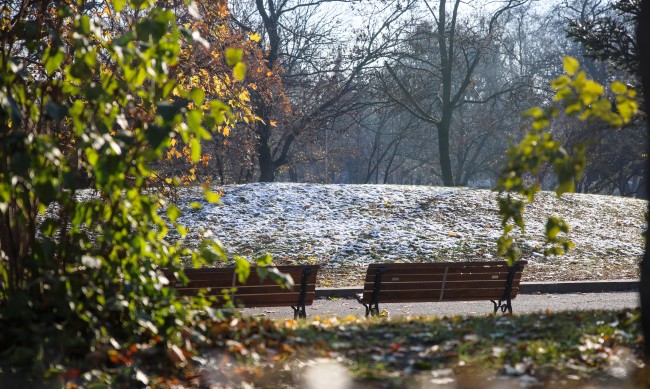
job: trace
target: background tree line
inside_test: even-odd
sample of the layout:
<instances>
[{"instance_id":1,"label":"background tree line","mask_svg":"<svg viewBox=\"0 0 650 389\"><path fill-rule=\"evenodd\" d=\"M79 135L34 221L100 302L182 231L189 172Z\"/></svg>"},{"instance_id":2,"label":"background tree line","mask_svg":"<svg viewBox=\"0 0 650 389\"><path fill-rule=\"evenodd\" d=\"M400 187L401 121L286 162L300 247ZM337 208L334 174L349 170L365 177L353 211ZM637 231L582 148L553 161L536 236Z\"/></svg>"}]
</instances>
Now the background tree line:
<instances>
[{"instance_id":1,"label":"background tree line","mask_svg":"<svg viewBox=\"0 0 650 389\"><path fill-rule=\"evenodd\" d=\"M503 163L502 156L508 145L522 138L520 111L551 101L553 94L546 82L561 73L561 57L567 54L579 60L593 80L604 83L617 79L637 88L633 26L639 7L638 0L607 2L602 0L558 1L542 5L524 0L512 0L488 3L439 0L395 0L373 1L345 0L245 0L233 2L194 1L191 10L180 0L161 0L156 3L173 10L181 25L196 29L204 41L183 45L180 63L171 70L181 84L204 89L207 99L215 98L234 108L234 115L211 139L202 141L203 150L198 162L193 160L189 144L176 140L163 158L152 165L159 176L151 180L161 185L174 180L188 185L282 181L336 183L377 183L447 185L493 187ZM585 124L566 118L554 122L551 130L569 146L589 139L587 168L577 184L577 191L646 197L643 182L645 167L644 148L648 142L639 120L613 132L606 125ZM241 47L247 76L240 82L223 70L228 65L223 52L229 47ZM104 15L112 34L122 31L139 16L137 10L131 18L119 19ZM549 169L543 169L533 178L549 189L554 181ZM103 12L102 2L84 2L85 9ZM89 186L91 178L85 171L76 172ZM201 18L191 18L194 8Z\"/></svg>"},{"instance_id":2,"label":"background tree line","mask_svg":"<svg viewBox=\"0 0 650 389\"><path fill-rule=\"evenodd\" d=\"M251 78L245 81L252 113L260 119L237 124L229 136L214 142L210 159L203 172L212 182L233 183L280 181L338 183L380 183L493 186L502 164L501 156L510 142L520 140L522 133L519 112L530 106L542 105L553 97L545 81L560 75L562 55L572 55L587 69L589 77L603 84L615 79L638 87L634 64L633 27L639 1L608 2L595 0L545 2L543 6L530 1L501 1L487 6L479 2L416 0L403 1L299 0L270 1L254 0L230 2L228 24L233 32L259 36L249 68L260 70L274 79L271 87ZM643 196L645 134L637 121L618 131L565 119L553 124L552 130L568 144L575 144L597 133L588 148L589 165L577 185L578 191ZM543 170L535 179L548 188L554 179Z\"/></svg>"}]
</instances>

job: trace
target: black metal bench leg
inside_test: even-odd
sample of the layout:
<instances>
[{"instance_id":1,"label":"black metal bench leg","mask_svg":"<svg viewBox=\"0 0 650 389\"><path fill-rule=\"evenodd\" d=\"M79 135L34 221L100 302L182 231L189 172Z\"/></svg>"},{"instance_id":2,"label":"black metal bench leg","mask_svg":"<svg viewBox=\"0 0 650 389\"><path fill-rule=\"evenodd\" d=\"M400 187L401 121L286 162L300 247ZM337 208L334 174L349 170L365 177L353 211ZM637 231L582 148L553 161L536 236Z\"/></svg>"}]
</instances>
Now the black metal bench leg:
<instances>
[{"instance_id":1,"label":"black metal bench leg","mask_svg":"<svg viewBox=\"0 0 650 389\"><path fill-rule=\"evenodd\" d=\"M304 306L297 306L299 307L292 306L292 307L294 311L294 319L302 319L306 318L306 307Z\"/></svg>"},{"instance_id":2,"label":"black metal bench leg","mask_svg":"<svg viewBox=\"0 0 650 389\"><path fill-rule=\"evenodd\" d=\"M498 312L500 304L500 300L498 304L497 301L493 300L489 300L493 303L494 307L494 314L496 314Z\"/></svg>"},{"instance_id":3,"label":"black metal bench leg","mask_svg":"<svg viewBox=\"0 0 650 389\"><path fill-rule=\"evenodd\" d=\"M513 281L515 273L519 269L519 265L515 263L515 265L509 268L508 273L505 289L503 296L498 302L494 300L490 300L494 303L494 313L496 314L499 309L505 314L507 310L511 315L512 313L511 294Z\"/></svg>"},{"instance_id":4,"label":"black metal bench leg","mask_svg":"<svg viewBox=\"0 0 650 389\"><path fill-rule=\"evenodd\" d=\"M374 304L370 303L372 304L363 304L365 308L365 315L366 317L371 316L378 316L380 311L379 310L378 303Z\"/></svg>"},{"instance_id":5,"label":"black metal bench leg","mask_svg":"<svg viewBox=\"0 0 650 389\"><path fill-rule=\"evenodd\" d=\"M306 318L306 309L305 304L306 306L307 285L308 279L312 273L312 271L309 267L303 270L301 280L301 285L299 297L297 306L292 306L294 313L294 319L302 318L302 319Z\"/></svg>"},{"instance_id":6,"label":"black metal bench leg","mask_svg":"<svg viewBox=\"0 0 650 389\"><path fill-rule=\"evenodd\" d=\"M493 303L494 307L494 314L496 314L500 309L502 313L506 313L507 310L511 315L513 311L512 308L511 300L512 299L508 298L505 300L498 300L498 302L494 300L489 300Z\"/></svg>"}]
</instances>

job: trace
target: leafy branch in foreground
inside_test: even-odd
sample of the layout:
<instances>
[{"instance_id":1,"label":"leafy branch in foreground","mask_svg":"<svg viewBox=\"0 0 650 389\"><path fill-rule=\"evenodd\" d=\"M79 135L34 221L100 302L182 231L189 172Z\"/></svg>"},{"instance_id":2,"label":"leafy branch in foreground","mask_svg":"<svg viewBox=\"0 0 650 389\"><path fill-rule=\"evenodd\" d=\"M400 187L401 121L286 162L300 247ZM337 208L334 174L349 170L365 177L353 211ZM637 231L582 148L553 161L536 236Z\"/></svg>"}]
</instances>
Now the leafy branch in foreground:
<instances>
[{"instance_id":1,"label":"leafy branch in foreground","mask_svg":"<svg viewBox=\"0 0 650 389\"><path fill-rule=\"evenodd\" d=\"M192 351L186 341L199 312L192 308L205 308L209 301L200 297L191 304L182 303L168 287L163 270L182 272L181 259L191 259L195 266L226 259L219 242L205 240L196 251L168 238L169 221L182 238L186 229L177 222L180 212L157 191L146 189L153 175L152 163L161 158L174 140L189 146L193 163L200 159L201 140L210 139L216 127L232 115L228 106L220 101L206 101L203 90L185 88L170 77L170 69L178 63L181 37L188 40L201 38L191 30L177 26L173 11L157 7L154 0L86 2L32 0L5 4L1 15L0 112L0 329L0 387L32 387L28 380L52 379L72 371L98 375L103 384L130 387L148 384L146 371L173 372ZM239 61L232 61L236 78L242 78ZM112 367L125 368L111 375L101 373ZM208 192L207 200L214 200L215 194ZM234 48L227 54L237 56Z\"/></svg>"},{"instance_id":2,"label":"leafy branch in foreground","mask_svg":"<svg viewBox=\"0 0 650 389\"><path fill-rule=\"evenodd\" d=\"M499 212L502 219L503 231L497 243L498 254L505 256L507 262L512 265L520 257L515 242L517 232L525 232L524 212L526 204L534 201L535 194L541 190L540 183L526 178L530 175L535 175L544 166L551 165L557 178L556 193L558 197L565 193L574 191L576 180L580 178L586 162L585 153L586 143L579 143L569 153L548 129L552 121L561 114L584 121L593 120L604 122L616 127L620 127L629 122L638 109L635 91L620 82L614 82L610 85L609 94L602 85L586 77L577 60L568 56L563 59L565 74L552 81L551 86L556 92L553 100L554 104L546 108L534 107L525 112L523 116L531 121L530 127L521 142L510 147L507 152L507 163L497 182ZM548 245L544 255L561 255L573 246L568 236L570 227L562 218L554 216L548 219L545 233Z\"/></svg>"}]
</instances>

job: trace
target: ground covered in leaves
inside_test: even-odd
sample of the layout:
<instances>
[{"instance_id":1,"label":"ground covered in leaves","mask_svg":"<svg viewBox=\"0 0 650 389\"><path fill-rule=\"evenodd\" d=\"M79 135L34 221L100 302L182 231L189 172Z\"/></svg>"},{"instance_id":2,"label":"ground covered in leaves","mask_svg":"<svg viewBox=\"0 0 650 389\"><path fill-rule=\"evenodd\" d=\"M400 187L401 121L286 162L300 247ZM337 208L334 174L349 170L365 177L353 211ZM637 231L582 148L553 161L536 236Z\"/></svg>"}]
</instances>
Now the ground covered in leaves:
<instances>
[{"instance_id":1,"label":"ground covered in leaves","mask_svg":"<svg viewBox=\"0 0 650 389\"><path fill-rule=\"evenodd\" d=\"M542 315L384 319L333 318L298 321L272 321L263 319L237 318L211 323L208 330L210 348L192 362L196 368L187 384L206 387L246 387L411 388L450 387L475 388L542 387L580 387L625 388L640 387L637 377L642 364L640 358L641 340L638 311L634 310L547 313Z\"/></svg>"},{"instance_id":2,"label":"ground covered in leaves","mask_svg":"<svg viewBox=\"0 0 650 389\"><path fill-rule=\"evenodd\" d=\"M188 244L195 245L206 235L217 236L231 253L250 257L267 252L271 253L276 264L320 263L319 287L361 286L364 267L374 262L480 261L496 259L496 241L501 231L495 192L481 189L417 186L374 185L329 185L273 183L224 186L215 188L223 193L220 205L203 202L201 188L182 188L178 201L184 212L179 221L189 227ZM521 247L523 258L529 261L522 281L558 281L638 278L638 266L643 250L642 232L646 229L644 218L647 203L641 200L612 196L574 194L556 198L554 194L542 192L535 203L527 208L527 230ZM547 217L552 215L563 216L571 226L571 238L577 246L564 257L547 258L542 255L544 244L543 233ZM192 202L203 204L202 210L189 207Z\"/></svg>"}]
</instances>

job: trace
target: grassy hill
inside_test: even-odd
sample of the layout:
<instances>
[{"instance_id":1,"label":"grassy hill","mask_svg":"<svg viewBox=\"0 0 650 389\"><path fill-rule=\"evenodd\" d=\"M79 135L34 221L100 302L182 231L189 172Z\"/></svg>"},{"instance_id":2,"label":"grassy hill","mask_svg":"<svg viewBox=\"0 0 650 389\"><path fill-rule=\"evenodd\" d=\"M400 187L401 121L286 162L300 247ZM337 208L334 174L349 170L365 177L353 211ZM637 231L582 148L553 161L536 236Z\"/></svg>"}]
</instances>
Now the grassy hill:
<instances>
[{"instance_id":1,"label":"grassy hill","mask_svg":"<svg viewBox=\"0 0 650 389\"><path fill-rule=\"evenodd\" d=\"M179 202L185 213L180 221L189 228L188 244L197 244L204 235L211 234L220 239L231 253L249 257L266 252L271 253L276 264L319 263L323 269L320 286L361 286L363 268L371 262L466 261L496 260L496 240L500 232L500 222L496 202L496 193L492 191L466 188L380 185L327 185L274 183L225 186L216 188L223 193L221 204L206 204L202 210L191 209L188 204L193 201L203 202L201 189L181 188ZM578 194L566 195L559 199L552 193L541 193L535 204L527 209L527 228L522 249L524 259L530 261L523 281L611 279L637 278L639 262L643 253L642 233L646 227L644 217L647 201L620 197ZM571 237L577 247L564 256L548 258L543 257L543 234L546 217L559 214L572 225Z\"/></svg>"}]
</instances>

